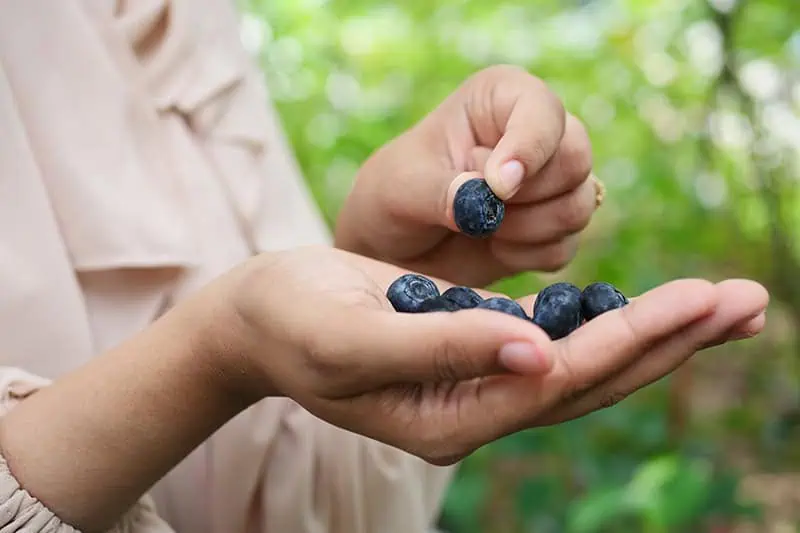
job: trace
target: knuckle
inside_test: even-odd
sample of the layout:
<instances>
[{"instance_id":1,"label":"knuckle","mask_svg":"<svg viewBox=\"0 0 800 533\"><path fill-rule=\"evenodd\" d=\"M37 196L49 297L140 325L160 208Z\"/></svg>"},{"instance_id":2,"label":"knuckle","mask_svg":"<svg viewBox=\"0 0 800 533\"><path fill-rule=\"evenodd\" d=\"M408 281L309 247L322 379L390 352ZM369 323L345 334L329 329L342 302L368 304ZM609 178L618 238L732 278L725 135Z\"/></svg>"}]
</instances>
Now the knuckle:
<instances>
[{"instance_id":1,"label":"knuckle","mask_svg":"<svg viewBox=\"0 0 800 533\"><path fill-rule=\"evenodd\" d=\"M505 271L512 273L516 273L538 267L541 261L535 253L526 252L522 252L516 249L516 247L512 248L507 246L498 246L493 248L495 256Z\"/></svg>"},{"instance_id":2,"label":"knuckle","mask_svg":"<svg viewBox=\"0 0 800 533\"><path fill-rule=\"evenodd\" d=\"M562 351L562 355L559 359L562 367L561 390L560 397L562 402L570 402L578 400L588 392L594 385L574 368L573 354L571 352L569 336L561 340L563 344Z\"/></svg>"},{"instance_id":3,"label":"knuckle","mask_svg":"<svg viewBox=\"0 0 800 533\"><path fill-rule=\"evenodd\" d=\"M528 78L537 79L525 69L517 65L509 64L496 64L487 67L481 70L477 75L493 78L506 78L510 77L523 78Z\"/></svg>"},{"instance_id":4,"label":"knuckle","mask_svg":"<svg viewBox=\"0 0 800 533\"><path fill-rule=\"evenodd\" d=\"M432 353L437 376L444 382L458 381L464 375L471 374L473 370L465 347L451 340L445 340L443 341L438 341L430 348Z\"/></svg>"},{"instance_id":5,"label":"knuckle","mask_svg":"<svg viewBox=\"0 0 800 533\"><path fill-rule=\"evenodd\" d=\"M583 125L575 119L575 124L568 129L568 133L562 141L560 149L560 158L559 165L566 180L573 184L578 184L582 182L587 178L591 171L593 166L593 157L591 143L587 133Z\"/></svg>"},{"instance_id":6,"label":"knuckle","mask_svg":"<svg viewBox=\"0 0 800 533\"><path fill-rule=\"evenodd\" d=\"M539 269L545 272L552 273L561 270L571 262L575 255L576 251L575 247L569 240L565 240L549 248L544 255L541 263Z\"/></svg>"},{"instance_id":7,"label":"knuckle","mask_svg":"<svg viewBox=\"0 0 800 533\"><path fill-rule=\"evenodd\" d=\"M560 139L565 132L568 115L564 103L557 93L543 80L532 77L534 84L533 90L537 92L537 97L542 101L543 107L551 112L556 120L560 130L558 137Z\"/></svg>"},{"instance_id":8,"label":"knuckle","mask_svg":"<svg viewBox=\"0 0 800 533\"><path fill-rule=\"evenodd\" d=\"M508 64L494 64L477 72L476 77L490 80L495 83L499 80L511 83L515 90L530 94L537 99L541 99L545 109L551 110L559 120L562 125L566 124L567 113L562 100L543 79L533 74L526 69L518 65Z\"/></svg>"},{"instance_id":9,"label":"knuckle","mask_svg":"<svg viewBox=\"0 0 800 533\"><path fill-rule=\"evenodd\" d=\"M586 201L587 195L579 190L571 193L566 196L561 200L557 210L557 215L562 227L568 234L582 230L587 226L593 213L593 206Z\"/></svg>"},{"instance_id":10,"label":"knuckle","mask_svg":"<svg viewBox=\"0 0 800 533\"><path fill-rule=\"evenodd\" d=\"M341 347L320 338L313 336L306 343L303 364L309 379L309 384L314 391L322 395L333 394L337 391L348 386L354 379L358 379L355 375L354 369L348 369L345 363L346 353Z\"/></svg>"},{"instance_id":11,"label":"knuckle","mask_svg":"<svg viewBox=\"0 0 800 533\"><path fill-rule=\"evenodd\" d=\"M632 346L638 346L645 337L641 335L635 322L635 310L638 305L636 301L630 301L629 303L618 310L620 316L623 329L623 343Z\"/></svg>"},{"instance_id":12,"label":"knuckle","mask_svg":"<svg viewBox=\"0 0 800 533\"><path fill-rule=\"evenodd\" d=\"M523 154L520 154L520 158L525 166L527 170L538 170L542 168L553 155L554 146L551 146L551 140L542 136L538 136L533 139L527 157Z\"/></svg>"},{"instance_id":13,"label":"knuckle","mask_svg":"<svg viewBox=\"0 0 800 533\"><path fill-rule=\"evenodd\" d=\"M562 100L551 88L542 82L544 86L546 98L548 99L548 104L555 114L558 119L560 124L564 126L566 122L566 118L567 114L566 109Z\"/></svg>"},{"instance_id":14,"label":"knuckle","mask_svg":"<svg viewBox=\"0 0 800 533\"><path fill-rule=\"evenodd\" d=\"M572 402L577 401L587 394L592 387L592 384L584 381L577 381L571 380L564 387L562 395L562 402Z\"/></svg>"}]
</instances>

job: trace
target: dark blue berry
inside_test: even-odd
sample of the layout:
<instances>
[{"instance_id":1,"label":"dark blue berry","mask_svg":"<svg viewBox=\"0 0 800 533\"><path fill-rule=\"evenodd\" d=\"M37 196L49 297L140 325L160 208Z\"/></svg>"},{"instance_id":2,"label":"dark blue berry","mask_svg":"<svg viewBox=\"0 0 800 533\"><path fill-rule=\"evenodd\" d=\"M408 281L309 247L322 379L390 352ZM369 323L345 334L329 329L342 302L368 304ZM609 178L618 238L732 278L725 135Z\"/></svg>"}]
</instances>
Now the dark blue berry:
<instances>
[{"instance_id":1,"label":"dark blue berry","mask_svg":"<svg viewBox=\"0 0 800 533\"><path fill-rule=\"evenodd\" d=\"M417 313L421 312L420 307L424 301L439 296L439 290L435 283L431 280L423 276L416 274L405 274L394 281L387 290L387 297L395 310L399 312L412 313Z\"/></svg>"},{"instance_id":2,"label":"dark blue berry","mask_svg":"<svg viewBox=\"0 0 800 533\"><path fill-rule=\"evenodd\" d=\"M462 233L470 237L481 238L489 236L498 229L505 215L505 205L494 193L484 179L474 178L461 185L456 192L453 207L455 224Z\"/></svg>"},{"instance_id":3,"label":"dark blue berry","mask_svg":"<svg viewBox=\"0 0 800 533\"><path fill-rule=\"evenodd\" d=\"M559 282L544 288L537 296L533 309L533 322L547 333L551 339L556 340L567 336L581 325L583 319L581 305L581 290L571 283Z\"/></svg>"},{"instance_id":4,"label":"dark blue berry","mask_svg":"<svg viewBox=\"0 0 800 533\"><path fill-rule=\"evenodd\" d=\"M455 286L446 290L441 296L451 301L462 309L470 309L476 307L483 299L480 295L471 288L460 286Z\"/></svg>"},{"instance_id":5,"label":"dark blue berry","mask_svg":"<svg viewBox=\"0 0 800 533\"><path fill-rule=\"evenodd\" d=\"M602 314L612 310L620 308L628 304L629 300L612 284L605 282L595 282L584 288L581 297L582 312L584 317L587 321L591 320Z\"/></svg>"},{"instance_id":6,"label":"dark blue berry","mask_svg":"<svg viewBox=\"0 0 800 533\"><path fill-rule=\"evenodd\" d=\"M522 307L515 301L504 297L503 297L493 297L484 300L477 305L476 308L481 309L487 309L501 312L522 318L527 320L529 318Z\"/></svg>"},{"instance_id":7,"label":"dark blue berry","mask_svg":"<svg viewBox=\"0 0 800 533\"><path fill-rule=\"evenodd\" d=\"M441 311L444 312L454 312L462 309L459 305L442 295L423 301L420 306L420 312L424 313Z\"/></svg>"}]
</instances>

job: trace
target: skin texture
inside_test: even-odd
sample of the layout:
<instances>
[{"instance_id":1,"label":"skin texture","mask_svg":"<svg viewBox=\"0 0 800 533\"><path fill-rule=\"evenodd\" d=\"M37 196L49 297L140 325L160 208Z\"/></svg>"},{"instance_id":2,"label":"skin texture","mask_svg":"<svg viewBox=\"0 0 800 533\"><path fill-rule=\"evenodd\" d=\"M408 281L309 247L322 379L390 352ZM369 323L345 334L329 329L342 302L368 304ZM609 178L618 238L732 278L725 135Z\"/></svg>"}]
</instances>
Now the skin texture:
<instances>
[{"instance_id":1,"label":"skin texture","mask_svg":"<svg viewBox=\"0 0 800 533\"><path fill-rule=\"evenodd\" d=\"M29 397L0 420L0 447L12 472L24 487L66 522L88 533L105 531L153 484L224 423L246 406L241 397L228 393L229 382L221 364L224 347L214 340L217 328L232 324L233 314L222 310L228 306L208 292L203 297L183 303L138 335Z\"/></svg>"},{"instance_id":2,"label":"skin texture","mask_svg":"<svg viewBox=\"0 0 800 533\"><path fill-rule=\"evenodd\" d=\"M590 177L592 166L591 144L584 126L565 110L559 98L540 79L514 66L494 66L474 74L422 121L374 153L362 167L337 221L336 246L468 286L483 286L507 275L527 270L554 271L566 265L576 253L578 234L587 226L595 210L595 189ZM487 239L474 239L461 234L456 226L453 205L456 192L465 181L483 176L496 195L505 202L505 215L499 229ZM522 179L517 186L511 187L500 178L503 168Z\"/></svg>"},{"instance_id":3,"label":"skin texture","mask_svg":"<svg viewBox=\"0 0 800 533\"><path fill-rule=\"evenodd\" d=\"M763 326L768 294L755 282L731 280L716 284L701 280L675 280L632 300L628 306L602 315L563 341L552 342L533 323L495 311L473 309L450 313L408 314L395 312L384 295L391 282L407 272L390 265L329 248L306 248L256 257L211 284L125 344L101 356L28 399L0 421L0 447L19 482L65 520L88 532L105 530L141 494L192 449L237 412L264 396L288 395L316 415L336 425L396 446L435 464L451 464L486 443L520 429L558 423L607 406L673 370L702 347L756 334ZM519 301L524 308L533 305L531 297ZM444 291L452 284L435 279Z\"/></svg>"},{"instance_id":4,"label":"skin texture","mask_svg":"<svg viewBox=\"0 0 800 533\"><path fill-rule=\"evenodd\" d=\"M279 386L278 393L291 396L316 415L342 427L404 449L436 464L451 464L491 440L523 428L556 423L581 415L621 398L672 370L702 346L721 342L735 329L737 333L761 327L768 296L760 285L747 281L730 281L715 285L703 280L678 280L647 292L622 309L602 315L565 340L553 342L533 323L490 310L473 309L450 313L408 314L394 312L383 296L386 287L403 273L394 267L340 251L309 248L285 254L261 275L255 267L236 304L245 324L249 324L249 345L259 348L277 337L279 345L297 346L283 357L270 359L263 373ZM287 313L286 302L300 302L317 294L313 309ZM435 278L441 291L452 285ZM519 301L524 308L533 304L532 297Z\"/></svg>"}]
</instances>

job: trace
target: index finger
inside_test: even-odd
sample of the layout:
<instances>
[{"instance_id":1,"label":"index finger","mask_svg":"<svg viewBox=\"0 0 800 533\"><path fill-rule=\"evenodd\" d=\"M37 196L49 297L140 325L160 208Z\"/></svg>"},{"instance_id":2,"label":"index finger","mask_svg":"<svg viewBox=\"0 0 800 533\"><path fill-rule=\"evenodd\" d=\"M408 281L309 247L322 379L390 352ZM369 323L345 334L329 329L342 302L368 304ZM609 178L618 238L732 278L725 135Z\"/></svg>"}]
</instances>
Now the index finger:
<instances>
[{"instance_id":1,"label":"index finger","mask_svg":"<svg viewBox=\"0 0 800 533\"><path fill-rule=\"evenodd\" d=\"M552 158L559 146L566 128L566 112L562 103L543 81L521 69L512 67L497 67L486 71L492 117L490 124L499 129L499 137L482 136L480 129L476 128L478 145L494 147L484 169L487 182L498 197L506 201L520 189L525 176L535 175ZM471 116L470 121L475 125L476 121Z\"/></svg>"},{"instance_id":2,"label":"index finger","mask_svg":"<svg viewBox=\"0 0 800 533\"><path fill-rule=\"evenodd\" d=\"M604 314L585 324L568 336L554 343L555 359L551 372L541 376L501 376L485 379L481 386L480 411L487 415L485 431L505 434L529 427L548 409L562 400L572 398L615 375L646 354L651 346L663 339L712 314L716 308L718 297L713 284L704 280L687 279L669 282L643 294L624 307Z\"/></svg>"},{"instance_id":3,"label":"index finger","mask_svg":"<svg viewBox=\"0 0 800 533\"><path fill-rule=\"evenodd\" d=\"M571 397L588 389L631 364L635 360L645 354L657 342L712 314L718 302L718 294L711 282L698 279L686 279L669 282L649 291L622 308L604 314L585 324L556 344L556 362L550 377L562 387L559 397Z\"/></svg>"}]
</instances>

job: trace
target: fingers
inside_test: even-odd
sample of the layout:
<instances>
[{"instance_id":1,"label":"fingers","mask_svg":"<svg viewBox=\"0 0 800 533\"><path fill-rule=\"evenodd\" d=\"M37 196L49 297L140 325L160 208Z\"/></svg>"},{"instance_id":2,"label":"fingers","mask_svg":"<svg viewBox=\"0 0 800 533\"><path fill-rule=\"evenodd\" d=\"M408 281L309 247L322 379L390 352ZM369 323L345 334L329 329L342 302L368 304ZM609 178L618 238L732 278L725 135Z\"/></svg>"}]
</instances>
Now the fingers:
<instances>
[{"instance_id":1,"label":"fingers","mask_svg":"<svg viewBox=\"0 0 800 533\"><path fill-rule=\"evenodd\" d=\"M519 243L504 241L492 241L491 248L494 256L509 272L519 272L534 269L541 272L555 272L562 269L573 259L577 252L580 238L576 235L571 235L558 241L542 244L530 243Z\"/></svg>"},{"instance_id":2,"label":"fingers","mask_svg":"<svg viewBox=\"0 0 800 533\"><path fill-rule=\"evenodd\" d=\"M545 374L526 376L500 375L484 378L478 383L464 383L462 389L475 388L472 394L462 393L458 411L462 414L466 447L476 447L507 434L542 423L552 413L552 409L616 375L646 353L660 340L681 331L712 313L717 305L717 294L712 284L702 280L680 280L663 285L641 296L622 309L602 315L564 339L553 343L555 359L551 370Z\"/></svg>"},{"instance_id":3,"label":"fingers","mask_svg":"<svg viewBox=\"0 0 800 533\"><path fill-rule=\"evenodd\" d=\"M591 142L585 127L575 116L567 113L564 134L554 155L538 172L533 173L526 169L526 174L521 187L513 196L506 200L510 204L540 202L562 195L576 189L586 182L591 175L593 160ZM484 146L475 146L470 150L468 164L469 170L488 174L487 164L494 150Z\"/></svg>"},{"instance_id":4,"label":"fingers","mask_svg":"<svg viewBox=\"0 0 800 533\"><path fill-rule=\"evenodd\" d=\"M477 145L495 147L485 164L485 178L492 189L501 199L506 200L519 190L525 177L534 175L549 161L559 146L565 129L565 113L562 103L543 81L516 67L498 66L483 70L467 83L469 94L466 107L470 124L474 132Z\"/></svg>"},{"instance_id":5,"label":"fingers","mask_svg":"<svg viewBox=\"0 0 800 533\"><path fill-rule=\"evenodd\" d=\"M385 310L359 307L348 311L341 309L324 324L309 350L311 357L309 364L320 377L317 389L320 395L330 397L353 395L387 386L408 383L453 382L512 371L531 374L547 372L552 365L552 343L545 333L528 321L489 310L465 310L454 313L403 314Z\"/></svg>"},{"instance_id":6,"label":"fingers","mask_svg":"<svg viewBox=\"0 0 800 533\"><path fill-rule=\"evenodd\" d=\"M394 383L399 376L414 381L460 381L508 371L538 373L548 371L552 364L552 343L546 335L528 321L488 310L464 310L457 313L435 313L423 315L411 315L383 314L374 325L385 329L382 335L375 335L374 341L383 347L385 364L383 370L385 377Z\"/></svg>"},{"instance_id":7,"label":"fingers","mask_svg":"<svg viewBox=\"0 0 800 533\"><path fill-rule=\"evenodd\" d=\"M586 180L576 189L560 196L541 203L515 205L508 207L502 224L494 236L495 238L513 242L534 244L554 241L583 230L589 223L596 208L596 190L592 181Z\"/></svg>"},{"instance_id":8,"label":"fingers","mask_svg":"<svg viewBox=\"0 0 800 533\"><path fill-rule=\"evenodd\" d=\"M588 133L580 120L568 113L566 120L564 135L555 154L539 172L525 181L522 187L508 202L513 203L525 203L540 202L560 196L576 189L587 182L592 170L593 160L591 143Z\"/></svg>"},{"instance_id":9,"label":"fingers","mask_svg":"<svg viewBox=\"0 0 800 533\"><path fill-rule=\"evenodd\" d=\"M596 199L597 191L591 178L592 156L590 140L584 127L578 119L568 113L565 133L555 154L536 175L526 175L521 188L507 202L505 218L494 238L532 244L555 241L569 235L582 231L589 223L597 207ZM465 178L477 176L480 169L486 168L485 174L489 175L488 164L493 151L485 147L474 147L470 154L470 168L477 172L467 174ZM463 177L456 185L463 183ZM532 265L524 265L526 269Z\"/></svg>"},{"instance_id":10,"label":"fingers","mask_svg":"<svg viewBox=\"0 0 800 533\"><path fill-rule=\"evenodd\" d=\"M482 71L471 78L447 102L459 103L442 107L452 115L445 117L452 125L449 136L443 140L424 136L425 127L396 139L390 152L384 151L366 161L362 174L380 173L381 169L371 169L377 165L403 171L396 179L379 181L380 195L386 198L393 217L415 220L422 224L442 225L454 232L458 231L453 218L452 208L456 190L469 179L481 176L500 199L512 203L536 203L575 191L586 181L592 166L591 147L585 129L575 117L567 116L561 102L543 81L519 68L510 66L496 66ZM453 151L447 144L472 144L469 152L456 157L461 162L448 164L445 171L430 175L431 169L441 167L441 162L418 145L422 136L424 145L443 144L432 152ZM453 178L452 164L457 168L468 168L472 170ZM432 244L443 238L440 233L430 231ZM404 175L411 176L428 175L428 179L404 179ZM402 249L413 245L400 242L395 245ZM581 222L585 227L584 214L581 210ZM579 197L584 198L585 188Z\"/></svg>"},{"instance_id":11,"label":"fingers","mask_svg":"<svg viewBox=\"0 0 800 533\"><path fill-rule=\"evenodd\" d=\"M492 152L492 149L482 146L474 146L470 151L468 165L468 170L478 172L484 172L485 170L486 164Z\"/></svg>"},{"instance_id":12,"label":"fingers","mask_svg":"<svg viewBox=\"0 0 800 533\"><path fill-rule=\"evenodd\" d=\"M662 339L713 313L717 303L717 294L712 284L705 280L689 280L674 281L658 287L633 300L624 308L602 315L587 323L564 339L555 342L555 359L553 368L540 382L541 394L555 402L573 398L608 379L644 355L648 349ZM532 387L530 383L522 383L520 391L508 386L499 390L496 398L484 391L484 398L497 404L493 408L500 408L501 402L515 402L521 408L520 401L524 396L524 389ZM537 407L533 404L528 404L529 413ZM520 397L513 401L508 395Z\"/></svg>"},{"instance_id":13,"label":"fingers","mask_svg":"<svg viewBox=\"0 0 800 533\"><path fill-rule=\"evenodd\" d=\"M717 337L712 339L699 347L698 351L704 349L715 347L729 342L747 339L758 335L763 329L766 323L766 310L755 317L750 317L735 325L727 331Z\"/></svg>"},{"instance_id":14,"label":"fingers","mask_svg":"<svg viewBox=\"0 0 800 533\"><path fill-rule=\"evenodd\" d=\"M762 331L766 324L766 310L755 317L744 321L730 330L725 338L725 341L732 340L741 340L753 337L757 335Z\"/></svg>"},{"instance_id":15,"label":"fingers","mask_svg":"<svg viewBox=\"0 0 800 533\"><path fill-rule=\"evenodd\" d=\"M556 382L562 382L562 397L573 397L601 382L640 357L653 345L662 339L711 314L717 305L718 296L712 283L702 280L678 280L658 287L639 297L623 308L600 316L584 325L557 345L556 363L550 376Z\"/></svg>"},{"instance_id":16,"label":"fingers","mask_svg":"<svg viewBox=\"0 0 800 533\"><path fill-rule=\"evenodd\" d=\"M750 336L756 335L763 328L765 317L764 312L769 300L768 292L759 284L745 280L728 280L719 284L715 288L718 295L718 301L715 312L702 320L687 327L659 343L642 358L614 378L542 418L541 424L552 424L582 416L595 410L613 405L639 389L663 377L676 369L701 348L727 335L731 329L741 325Z\"/></svg>"}]
</instances>

